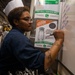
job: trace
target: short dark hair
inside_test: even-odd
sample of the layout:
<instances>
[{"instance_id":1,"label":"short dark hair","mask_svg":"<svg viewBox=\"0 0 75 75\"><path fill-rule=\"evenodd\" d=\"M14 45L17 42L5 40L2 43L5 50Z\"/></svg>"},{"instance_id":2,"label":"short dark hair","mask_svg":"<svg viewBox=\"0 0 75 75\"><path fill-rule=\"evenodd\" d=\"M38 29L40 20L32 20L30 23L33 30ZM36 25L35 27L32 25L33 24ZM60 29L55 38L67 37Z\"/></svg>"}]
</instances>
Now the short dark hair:
<instances>
[{"instance_id":1,"label":"short dark hair","mask_svg":"<svg viewBox=\"0 0 75 75\"><path fill-rule=\"evenodd\" d=\"M13 26L11 27L15 27L15 25L13 21L15 20L13 19L19 20L19 19L23 12L28 11L29 13L29 8L26 6L22 7L19 7L15 8L9 12L8 16L7 16L9 23Z\"/></svg>"}]
</instances>

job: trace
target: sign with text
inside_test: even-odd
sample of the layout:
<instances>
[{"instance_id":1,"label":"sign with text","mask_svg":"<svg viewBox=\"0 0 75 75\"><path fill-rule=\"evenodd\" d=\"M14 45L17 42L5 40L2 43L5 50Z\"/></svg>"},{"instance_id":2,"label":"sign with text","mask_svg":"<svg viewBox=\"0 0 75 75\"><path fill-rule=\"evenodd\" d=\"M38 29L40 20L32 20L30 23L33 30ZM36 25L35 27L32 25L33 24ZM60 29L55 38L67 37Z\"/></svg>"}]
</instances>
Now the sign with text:
<instances>
[{"instance_id":1,"label":"sign with text","mask_svg":"<svg viewBox=\"0 0 75 75\"><path fill-rule=\"evenodd\" d=\"M35 13L34 18L38 18L51 19L58 19L59 17L59 4L55 4L57 5L37 5L35 8Z\"/></svg>"},{"instance_id":2,"label":"sign with text","mask_svg":"<svg viewBox=\"0 0 75 75\"><path fill-rule=\"evenodd\" d=\"M45 4L58 4L59 2L59 0L45 0Z\"/></svg>"},{"instance_id":3,"label":"sign with text","mask_svg":"<svg viewBox=\"0 0 75 75\"><path fill-rule=\"evenodd\" d=\"M36 21L36 29L35 42L35 47L46 48L50 48L53 44L55 40L53 35L53 31L57 29L57 21L55 20L46 20L40 19L42 20L39 19L37 20Z\"/></svg>"}]
</instances>

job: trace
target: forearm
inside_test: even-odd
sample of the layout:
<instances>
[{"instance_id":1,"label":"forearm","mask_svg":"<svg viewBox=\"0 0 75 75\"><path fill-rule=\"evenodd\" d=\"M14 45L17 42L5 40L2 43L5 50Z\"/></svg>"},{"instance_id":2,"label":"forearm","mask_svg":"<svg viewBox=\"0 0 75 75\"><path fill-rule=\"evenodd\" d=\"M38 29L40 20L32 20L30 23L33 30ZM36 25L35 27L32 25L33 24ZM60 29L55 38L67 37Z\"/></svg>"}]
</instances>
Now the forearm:
<instances>
[{"instance_id":1,"label":"forearm","mask_svg":"<svg viewBox=\"0 0 75 75\"><path fill-rule=\"evenodd\" d=\"M55 42L51 48L47 51L45 53L45 62L44 66L45 70L48 69L55 59L59 51L62 46L63 41L62 40L59 40L55 41Z\"/></svg>"}]
</instances>

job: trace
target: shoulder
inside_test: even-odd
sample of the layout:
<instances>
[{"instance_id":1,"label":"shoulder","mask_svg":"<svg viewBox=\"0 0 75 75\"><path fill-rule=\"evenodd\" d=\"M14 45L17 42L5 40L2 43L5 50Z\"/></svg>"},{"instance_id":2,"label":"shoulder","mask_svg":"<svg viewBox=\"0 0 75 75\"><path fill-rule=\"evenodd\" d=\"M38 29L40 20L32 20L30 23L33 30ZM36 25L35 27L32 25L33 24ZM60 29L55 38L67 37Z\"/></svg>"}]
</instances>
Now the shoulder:
<instances>
[{"instance_id":1,"label":"shoulder","mask_svg":"<svg viewBox=\"0 0 75 75\"><path fill-rule=\"evenodd\" d=\"M26 38L26 37L23 33L16 29L12 29L9 33L8 36L12 36L10 37L14 38L12 37L17 38Z\"/></svg>"},{"instance_id":2,"label":"shoulder","mask_svg":"<svg viewBox=\"0 0 75 75\"><path fill-rule=\"evenodd\" d=\"M12 29L8 34L8 36L7 37L11 39L13 42L13 40L16 41L21 41L19 42L23 41L21 42L25 41L25 42L30 40L23 34L23 33L16 29Z\"/></svg>"}]
</instances>

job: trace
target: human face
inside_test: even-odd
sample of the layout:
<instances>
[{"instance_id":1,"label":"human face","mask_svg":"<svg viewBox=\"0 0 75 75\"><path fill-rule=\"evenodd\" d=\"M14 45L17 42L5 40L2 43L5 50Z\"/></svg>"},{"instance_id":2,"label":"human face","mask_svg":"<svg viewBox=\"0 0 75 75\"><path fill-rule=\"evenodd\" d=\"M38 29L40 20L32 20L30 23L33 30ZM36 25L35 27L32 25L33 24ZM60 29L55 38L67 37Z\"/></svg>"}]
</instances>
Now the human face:
<instances>
[{"instance_id":1,"label":"human face","mask_svg":"<svg viewBox=\"0 0 75 75\"><path fill-rule=\"evenodd\" d=\"M23 12L19 20L18 21L17 27L23 31L25 32L26 31L31 31L32 29L31 25L32 23L29 12L28 11L24 11L26 12Z\"/></svg>"}]
</instances>

